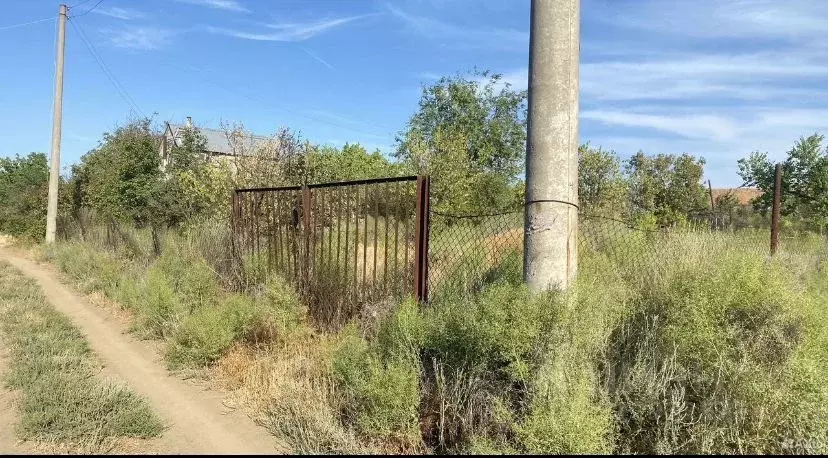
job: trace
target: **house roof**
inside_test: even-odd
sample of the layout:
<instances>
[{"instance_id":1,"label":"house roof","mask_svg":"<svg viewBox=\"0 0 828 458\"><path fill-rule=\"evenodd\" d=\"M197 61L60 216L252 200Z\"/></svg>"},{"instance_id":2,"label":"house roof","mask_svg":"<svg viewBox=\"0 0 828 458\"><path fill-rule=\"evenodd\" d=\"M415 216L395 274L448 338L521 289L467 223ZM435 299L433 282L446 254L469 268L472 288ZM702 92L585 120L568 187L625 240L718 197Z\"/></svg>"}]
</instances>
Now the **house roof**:
<instances>
[{"instance_id":1,"label":"house roof","mask_svg":"<svg viewBox=\"0 0 828 458\"><path fill-rule=\"evenodd\" d=\"M257 135L249 135L239 136L235 138L235 142L231 142L225 131L216 129L202 128L196 128L206 138L206 150L212 154L231 155L236 155L236 149L241 150L243 154L251 151L258 145L268 141L268 137ZM177 124L167 123L171 132L176 145L181 146L183 139L183 131L187 128L187 124Z\"/></svg>"},{"instance_id":2,"label":"house roof","mask_svg":"<svg viewBox=\"0 0 828 458\"><path fill-rule=\"evenodd\" d=\"M750 204L752 200L764 194L763 191L755 188L713 188L712 193L715 201L722 196L730 194L735 197L737 202L741 205L745 206Z\"/></svg>"}]
</instances>

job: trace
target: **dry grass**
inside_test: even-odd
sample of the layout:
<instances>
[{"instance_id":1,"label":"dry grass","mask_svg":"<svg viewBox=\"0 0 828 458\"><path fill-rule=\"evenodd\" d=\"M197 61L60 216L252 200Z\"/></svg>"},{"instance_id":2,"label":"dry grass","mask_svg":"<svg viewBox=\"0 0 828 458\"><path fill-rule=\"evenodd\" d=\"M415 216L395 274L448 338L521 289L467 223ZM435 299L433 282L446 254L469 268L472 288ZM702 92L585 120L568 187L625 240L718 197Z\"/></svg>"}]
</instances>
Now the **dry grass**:
<instances>
[{"instance_id":1,"label":"dry grass","mask_svg":"<svg viewBox=\"0 0 828 458\"><path fill-rule=\"evenodd\" d=\"M328 372L333 341L313 334L307 334L289 342L283 342L263 351L257 351L245 346L237 345L214 366L214 379L230 392L229 403L243 410L273 434L285 441L287 446L296 454L338 454L366 453L372 451L358 442L355 436L343 428L339 420L336 407L338 402L333 383Z\"/></svg>"}]
</instances>

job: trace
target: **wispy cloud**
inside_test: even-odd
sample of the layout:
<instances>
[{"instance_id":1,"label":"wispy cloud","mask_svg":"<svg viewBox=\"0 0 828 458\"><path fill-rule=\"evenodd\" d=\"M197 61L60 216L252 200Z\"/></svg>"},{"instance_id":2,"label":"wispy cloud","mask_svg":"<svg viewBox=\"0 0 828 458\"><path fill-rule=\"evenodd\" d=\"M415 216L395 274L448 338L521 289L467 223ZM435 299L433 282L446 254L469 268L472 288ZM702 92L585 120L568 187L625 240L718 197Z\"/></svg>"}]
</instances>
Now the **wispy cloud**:
<instances>
[{"instance_id":1,"label":"wispy cloud","mask_svg":"<svg viewBox=\"0 0 828 458\"><path fill-rule=\"evenodd\" d=\"M389 4L387 7L393 16L401 21L414 31L430 39L442 40L449 45L461 47L482 47L493 49L509 50L524 52L528 45L529 35L528 31L509 29L466 27L445 22L431 17L411 14Z\"/></svg>"},{"instance_id":2,"label":"wispy cloud","mask_svg":"<svg viewBox=\"0 0 828 458\"><path fill-rule=\"evenodd\" d=\"M322 64L328 68L336 72L336 68L328 62L317 55L313 53L309 50L305 48L302 48L305 53L318 62Z\"/></svg>"},{"instance_id":3,"label":"wispy cloud","mask_svg":"<svg viewBox=\"0 0 828 458\"><path fill-rule=\"evenodd\" d=\"M306 40L315 36L358 20L373 16L372 14L367 14L312 22L300 23L274 23L265 25L265 27L271 30L262 32L253 32L234 29L215 27L207 27L210 32L251 40L266 41L296 42Z\"/></svg>"},{"instance_id":4,"label":"wispy cloud","mask_svg":"<svg viewBox=\"0 0 828 458\"><path fill-rule=\"evenodd\" d=\"M93 9L92 12L98 14L124 20L129 20L140 19L146 17L145 13L132 9L128 8L114 7L104 8L98 7L100 8Z\"/></svg>"},{"instance_id":5,"label":"wispy cloud","mask_svg":"<svg viewBox=\"0 0 828 458\"><path fill-rule=\"evenodd\" d=\"M825 19L828 15L828 2L820 0L790 0L782 3L770 0L674 0L667 9L661 0L641 0L634 8L602 0L584 0L582 11L588 30L602 30L601 34L589 35L583 44L580 76L582 133L585 139L628 154L640 149L651 152L686 152L703 155L708 161L708 173L722 185L738 184L735 161L753 150L768 151L774 159L780 159L799 136L828 130L828 88L823 84L828 78L828 48L825 44Z\"/></svg>"},{"instance_id":6,"label":"wispy cloud","mask_svg":"<svg viewBox=\"0 0 828 458\"><path fill-rule=\"evenodd\" d=\"M172 30L153 27L129 27L121 29L104 29L100 31L108 36L110 44L116 47L129 49L148 50L159 49L169 44L174 34Z\"/></svg>"},{"instance_id":7,"label":"wispy cloud","mask_svg":"<svg viewBox=\"0 0 828 458\"><path fill-rule=\"evenodd\" d=\"M825 18L828 14L828 3L820 0L789 0L782 2L771 0L735 0L724 2L717 0L673 0L669 8L665 8L662 0L648 0L633 8L613 8L616 14L604 15L600 3L595 3L594 17L615 25L655 31L679 36L708 38L715 37L744 37L783 38L799 41L813 37L824 36L825 26Z\"/></svg>"},{"instance_id":8,"label":"wispy cloud","mask_svg":"<svg viewBox=\"0 0 828 458\"><path fill-rule=\"evenodd\" d=\"M186 3L222 10L240 12L247 12L251 11L236 0L175 0L181 3Z\"/></svg>"}]
</instances>

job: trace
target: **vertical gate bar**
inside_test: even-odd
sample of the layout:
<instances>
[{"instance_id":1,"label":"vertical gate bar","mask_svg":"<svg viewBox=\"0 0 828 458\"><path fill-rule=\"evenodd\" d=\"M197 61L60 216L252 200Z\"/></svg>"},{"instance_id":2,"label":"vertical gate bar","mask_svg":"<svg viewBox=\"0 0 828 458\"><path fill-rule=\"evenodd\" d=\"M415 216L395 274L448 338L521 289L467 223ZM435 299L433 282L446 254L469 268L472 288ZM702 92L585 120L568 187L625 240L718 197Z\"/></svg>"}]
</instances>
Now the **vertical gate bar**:
<instances>
[{"instance_id":1,"label":"vertical gate bar","mask_svg":"<svg viewBox=\"0 0 828 458\"><path fill-rule=\"evenodd\" d=\"M393 290L395 295L399 295L399 290L400 276L398 268L399 252L398 254L399 242L400 196L400 186L399 182L394 185L395 191L395 197L394 233L394 269L393 273L394 283Z\"/></svg>"},{"instance_id":2,"label":"vertical gate bar","mask_svg":"<svg viewBox=\"0 0 828 458\"><path fill-rule=\"evenodd\" d=\"M236 262L237 256L237 249L236 236L238 216L237 213L237 207L238 193L234 190L231 194L230 201L231 205L230 224L230 231L231 253L232 262Z\"/></svg>"},{"instance_id":3,"label":"vertical gate bar","mask_svg":"<svg viewBox=\"0 0 828 458\"><path fill-rule=\"evenodd\" d=\"M343 195L345 192L345 190L341 188L337 190L338 198L336 216L336 237L337 235L336 244L336 253L335 264L337 271L337 275L341 274L340 256L341 250L341 225L343 205ZM337 278L339 282L339 277L337 277Z\"/></svg>"},{"instance_id":4,"label":"vertical gate bar","mask_svg":"<svg viewBox=\"0 0 828 458\"><path fill-rule=\"evenodd\" d=\"M324 188L319 190L317 200L319 210L317 213L319 216L317 226L321 232L319 239L319 250L318 255L320 270L324 275L325 263L325 259L324 255L326 246L325 243L325 233L327 216L326 207L327 192Z\"/></svg>"},{"instance_id":5,"label":"vertical gate bar","mask_svg":"<svg viewBox=\"0 0 828 458\"><path fill-rule=\"evenodd\" d=\"M281 207L281 192L275 192L276 202L276 215L277 247L276 259L277 269L281 275L283 275L284 263L283 259L284 257L284 252L282 240L282 235L281 224L282 220Z\"/></svg>"},{"instance_id":6,"label":"vertical gate bar","mask_svg":"<svg viewBox=\"0 0 828 458\"><path fill-rule=\"evenodd\" d=\"M253 222L254 224L256 237L253 242L253 249L255 250L256 266L257 270L259 267L259 263L262 261L258 258L261 256L261 235L259 232L259 221L261 218L261 209L260 204L261 200L261 196L258 192L253 194Z\"/></svg>"},{"instance_id":7,"label":"vertical gate bar","mask_svg":"<svg viewBox=\"0 0 828 458\"><path fill-rule=\"evenodd\" d=\"M369 196L369 189L371 189L371 185L363 185L365 202L363 206L365 218L363 240L363 271L362 286L363 292L367 292L366 286L367 268L367 254L368 232L368 221L369 217L368 206L370 205Z\"/></svg>"},{"instance_id":8,"label":"vertical gate bar","mask_svg":"<svg viewBox=\"0 0 828 458\"><path fill-rule=\"evenodd\" d=\"M300 198L297 191L294 191L293 201L294 203L294 210L297 212L296 217L297 219L293 221L294 224L292 232L293 257L294 261L293 270L294 281L296 282L300 281L299 273L300 271L300 245L297 236L299 222L298 217Z\"/></svg>"},{"instance_id":9,"label":"vertical gate bar","mask_svg":"<svg viewBox=\"0 0 828 458\"><path fill-rule=\"evenodd\" d=\"M359 290L358 279L359 239L359 229L360 203L359 186L355 186L355 226L354 249L354 276L353 280L354 292L354 297L357 302L360 291Z\"/></svg>"},{"instance_id":10,"label":"vertical gate bar","mask_svg":"<svg viewBox=\"0 0 828 458\"><path fill-rule=\"evenodd\" d=\"M251 195L248 193L246 193L245 200L245 220L246 218L245 227L247 232L246 235L246 256L252 257L253 229L252 222L251 199Z\"/></svg>"},{"instance_id":11,"label":"vertical gate bar","mask_svg":"<svg viewBox=\"0 0 828 458\"><path fill-rule=\"evenodd\" d=\"M379 197L377 191L379 184L372 185L372 191L374 203L374 231L373 252L372 287L372 291L375 291L377 280L377 262L378 240L378 230L379 208Z\"/></svg>"},{"instance_id":12,"label":"vertical gate bar","mask_svg":"<svg viewBox=\"0 0 828 458\"><path fill-rule=\"evenodd\" d=\"M327 259L326 264L330 270L331 266L332 252L332 240L333 222L334 214L333 207L329 204L328 215L329 219L328 221L329 225L328 230L328 244L327 242L328 250ZM332 190L326 191L329 193L326 198L327 198L329 202L333 200L330 194ZM332 270L329 274L333 274ZM337 218L337 225L338 223L338 216Z\"/></svg>"},{"instance_id":13,"label":"vertical gate bar","mask_svg":"<svg viewBox=\"0 0 828 458\"><path fill-rule=\"evenodd\" d=\"M387 182L383 184L383 210L384 242L383 253L384 257L383 272L383 294L388 294L388 282L387 278L388 270L388 238L389 234L388 221L388 203L387 205L389 195L388 190L388 184Z\"/></svg>"},{"instance_id":14,"label":"vertical gate bar","mask_svg":"<svg viewBox=\"0 0 828 458\"><path fill-rule=\"evenodd\" d=\"M407 277L407 281L413 281L414 279L409 263L410 239L411 241L410 232L410 226L417 223L411 220L410 214L404 214L405 219L403 223L404 231L403 247L404 249L404 263L403 263L405 275ZM408 202L407 199L408 196L406 192L405 208L407 209ZM415 217L416 215L416 205L415 203ZM419 189L419 180L417 186ZM415 194L415 201L416 199L416 192Z\"/></svg>"},{"instance_id":15,"label":"vertical gate bar","mask_svg":"<svg viewBox=\"0 0 828 458\"><path fill-rule=\"evenodd\" d=\"M429 178L426 176L419 176L417 180L415 228L416 228L415 241L415 297L420 302L427 301L428 271L429 208Z\"/></svg>"},{"instance_id":16,"label":"vertical gate bar","mask_svg":"<svg viewBox=\"0 0 828 458\"><path fill-rule=\"evenodd\" d=\"M312 209L311 190L307 185L302 186L302 208L304 244L304 255L302 271L303 275L302 280L304 285L303 290L306 288L310 280L312 266L313 262L312 243Z\"/></svg>"},{"instance_id":17,"label":"vertical gate bar","mask_svg":"<svg viewBox=\"0 0 828 458\"><path fill-rule=\"evenodd\" d=\"M349 188L345 187L341 190L345 193L346 202L345 213L346 211L345 231L345 235L343 257L344 266L343 270L344 274L343 282L344 292L343 297L347 300L350 290L348 282L349 266L349 257L348 250L349 244L350 222L351 211L350 192ZM339 251L337 254L337 258L339 258Z\"/></svg>"},{"instance_id":18,"label":"vertical gate bar","mask_svg":"<svg viewBox=\"0 0 828 458\"><path fill-rule=\"evenodd\" d=\"M272 270L273 258L272 228L272 213L271 204L273 195L272 191L265 194L266 223L267 256L268 273Z\"/></svg>"}]
</instances>

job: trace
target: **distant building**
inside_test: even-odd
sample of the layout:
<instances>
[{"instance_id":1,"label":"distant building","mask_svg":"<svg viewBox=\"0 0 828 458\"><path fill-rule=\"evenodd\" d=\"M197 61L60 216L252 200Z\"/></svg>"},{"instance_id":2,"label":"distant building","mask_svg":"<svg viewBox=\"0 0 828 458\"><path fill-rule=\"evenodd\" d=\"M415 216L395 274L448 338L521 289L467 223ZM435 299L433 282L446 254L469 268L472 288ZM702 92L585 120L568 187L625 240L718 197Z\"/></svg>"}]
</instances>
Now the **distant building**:
<instances>
[{"instance_id":1,"label":"distant building","mask_svg":"<svg viewBox=\"0 0 828 458\"><path fill-rule=\"evenodd\" d=\"M267 142L271 138L257 135L242 135L225 132L224 130L204 128L197 128L198 132L206 139L205 160L210 161L233 161L237 156L249 154L259 146ZM173 145L181 146L183 141L185 129L193 128L192 117L187 117L187 124L175 124L167 122L159 149L159 153L161 160L161 169L166 170L170 160L170 151Z\"/></svg>"},{"instance_id":2,"label":"distant building","mask_svg":"<svg viewBox=\"0 0 828 458\"><path fill-rule=\"evenodd\" d=\"M728 195L733 196L738 204L744 207L749 206L754 199L763 195L763 191L755 188L713 188L712 191L714 201L718 201L719 198Z\"/></svg>"}]
</instances>

